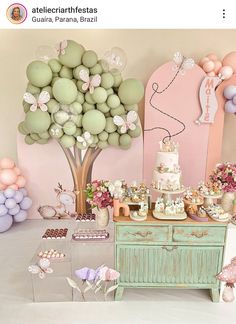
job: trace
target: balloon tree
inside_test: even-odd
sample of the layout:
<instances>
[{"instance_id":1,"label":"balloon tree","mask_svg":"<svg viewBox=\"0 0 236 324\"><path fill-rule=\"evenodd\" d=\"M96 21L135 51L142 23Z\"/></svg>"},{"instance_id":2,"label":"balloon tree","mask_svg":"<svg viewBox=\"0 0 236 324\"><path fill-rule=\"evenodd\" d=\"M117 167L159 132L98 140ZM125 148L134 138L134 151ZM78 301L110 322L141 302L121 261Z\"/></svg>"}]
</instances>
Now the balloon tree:
<instances>
[{"instance_id":1,"label":"balloon tree","mask_svg":"<svg viewBox=\"0 0 236 324\"><path fill-rule=\"evenodd\" d=\"M86 212L86 199L85 194L86 184L90 182L93 163L102 150L112 146L123 149L129 149L133 139L141 134L141 129L138 123L138 105L144 94L143 84L138 80L132 78L123 80L121 73L126 63L122 50L118 48L114 48L107 52L103 59L99 59L96 53L92 50L87 50L80 44L72 40L64 40L57 45L57 58L52 58L47 61L43 60L36 60L27 65L26 74L29 81L23 99L23 106L26 118L19 125L18 129L25 137L25 142L30 145L34 143L45 144L51 139L56 140L61 147L68 161L73 178L75 192L77 192L76 201L76 212Z\"/></svg>"}]
</instances>

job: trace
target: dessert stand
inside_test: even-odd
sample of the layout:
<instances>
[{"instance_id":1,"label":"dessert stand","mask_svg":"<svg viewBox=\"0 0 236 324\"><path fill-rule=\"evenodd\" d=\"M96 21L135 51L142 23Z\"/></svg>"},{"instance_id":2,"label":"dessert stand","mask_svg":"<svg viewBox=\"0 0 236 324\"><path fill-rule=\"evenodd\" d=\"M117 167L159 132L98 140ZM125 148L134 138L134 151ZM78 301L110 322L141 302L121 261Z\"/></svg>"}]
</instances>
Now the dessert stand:
<instances>
[{"instance_id":1,"label":"dessert stand","mask_svg":"<svg viewBox=\"0 0 236 324\"><path fill-rule=\"evenodd\" d=\"M213 204L214 204L214 199L218 199L222 198L222 192L221 194L215 195L207 195L201 194L204 199L204 207L208 207Z\"/></svg>"},{"instance_id":2,"label":"dessert stand","mask_svg":"<svg viewBox=\"0 0 236 324\"><path fill-rule=\"evenodd\" d=\"M200 217L195 214L187 213L190 218L198 222L208 222L209 220L209 218L207 217ZM187 205L193 206L191 205L199 206L203 205L203 202L197 202L199 203L194 202L190 202L185 199L184 198L184 203Z\"/></svg>"}]
</instances>

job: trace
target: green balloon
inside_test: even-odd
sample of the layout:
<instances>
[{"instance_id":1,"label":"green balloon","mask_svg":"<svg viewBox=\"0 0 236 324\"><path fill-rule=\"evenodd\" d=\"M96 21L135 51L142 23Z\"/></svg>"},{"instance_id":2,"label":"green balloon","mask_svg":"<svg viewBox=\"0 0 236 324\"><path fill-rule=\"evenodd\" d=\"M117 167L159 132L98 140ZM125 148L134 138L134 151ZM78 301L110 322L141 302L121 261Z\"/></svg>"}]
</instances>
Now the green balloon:
<instances>
[{"instance_id":1,"label":"green balloon","mask_svg":"<svg viewBox=\"0 0 236 324\"><path fill-rule=\"evenodd\" d=\"M113 117L117 115L118 115L120 116L125 114L125 110L123 105L119 105L117 108L111 109L111 110L110 112L112 117Z\"/></svg>"},{"instance_id":2,"label":"green balloon","mask_svg":"<svg viewBox=\"0 0 236 324\"><path fill-rule=\"evenodd\" d=\"M93 94L92 92L92 97L95 102L99 104L104 103L107 99L107 94L105 89L101 87L97 87L96 89L95 87Z\"/></svg>"},{"instance_id":3,"label":"green balloon","mask_svg":"<svg viewBox=\"0 0 236 324\"><path fill-rule=\"evenodd\" d=\"M144 93L144 89L143 85L139 80L133 79L125 79L127 80L123 81L119 87L118 92L119 97L122 103L127 104L125 105L130 105L138 103L143 97Z\"/></svg>"},{"instance_id":4,"label":"green balloon","mask_svg":"<svg viewBox=\"0 0 236 324\"><path fill-rule=\"evenodd\" d=\"M95 102L92 97L90 93L91 92L86 92L85 97L86 102L90 104L95 104Z\"/></svg>"},{"instance_id":5,"label":"green balloon","mask_svg":"<svg viewBox=\"0 0 236 324\"><path fill-rule=\"evenodd\" d=\"M112 87L114 83L114 79L112 74L108 72L107 73L103 73L101 76L101 86L106 89L108 89Z\"/></svg>"},{"instance_id":6,"label":"green balloon","mask_svg":"<svg viewBox=\"0 0 236 324\"><path fill-rule=\"evenodd\" d=\"M78 80L76 84L78 89L81 93L86 93L87 90L83 90L83 87L82 89L84 82L85 81Z\"/></svg>"},{"instance_id":7,"label":"green balloon","mask_svg":"<svg viewBox=\"0 0 236 324\"><path fill-rule=\"evenodd\" d=\"M98 148L103 149L107 148L108 146L108 142L106 141L99 141L97 145L98 145Z\"/></svg>"},{"instance_id":8,"label":"green balloon","mask_svg":"<svg viewBox=\"0 0 236 324\"><path fill-rule=\"evenodd\" d=\"M102 112L102 113L106 113L110 111L110 107L105 103L101 103L103 104L98 104L96 105L98 110Z\"/></svg>"},{"instance_id":9,"label":"green balloon","mask_svg":"<svg viewBox=\"0 0 236 324\"><path fill-rule=\"evenodd\" d=\"M88 51L85 51L83 55L82 60L83 65L89 68L91 68L95 66L97 62L98 58L97 59L97 55L94 51L90 50L86 50Z\"/></svg>"},{"instance_id":10,"label":"green balloon","mask_svg":"<svg viewBox=\"0 0 236 324\"><path fill-rule=\"evenodd\" d=\"M60 142L65 148L69 148L74 146L76 141L75 142L75 138L72 136L68 135L64 135L60 138Z\"/></svg>"},{"instance_id":11,"label":"green balloon","mask_svg":"<svg viewBox=\"0 0 236 324\"><path fill-rule=\"evenodd\" d=\"M114 124L113 119L112 117L108 117L107 119L106 117L106 122L105 131L109 133L112 133L116 131L117 130L117 126Z\"/></svg>"},{"instance_id":12,"label":"green balloon","mask_svg":"<svg viewBox=\"0 0 236 324\"><path fill-rule=\"evenodd\" d=\"M78 102L76 101L72 103L69 108L71 113L75 115L80 114L82 111L82 105Z\"/></svg>"},{"instance_id":13,"label":"green balloon","mask_svg":"<svg viewBox=\"0 0 236 324\"><path fill-rule=\"evenodd\" d=\"M106 60L102 59L97 62L101 65L102 68L102 71L106 73L107 72L109 71L109 65Z\"/></svg>"},{"instance_id":14,"label":"green balloon","mask_svg":"<svg viewBox=\"0 0 236 324\"><path fill-rule=\"evenodd\" d=\"M111 117L111 116L110 112L106 112L108 113L104 113L104 114L106 118Z\"/></svg>"},{"instance_id":15,"label":"green balloon","mask_svg":"<svg viewBox=\"0 0 236 324\"><path fill-rule=\"evenodd\" d=\"M69 117L68 113L64 111L60 110L54 114L53 117L54 121L60 125L63 125L67 120L68 122Z\"/></svg>"},{"instance_id":16,"label":"green balloon","mask_svg":"<svg viewBox=\"0 0 236 324\"><path fill-rule=\"evenodd\" d=\"M52 124L49 130L49 133L52 138L56 138L56 139L61 137L64 133L62 129L62 128L55 124Z\"/></svg>"},{"instance_id":17,"label":"green balloon","mask_svg":"<svg viewBox=\"0 0 236 324\"><path fill-rule=\"evenodd\" d=\"M59 74L61 78L63 78L72 79L73 77L72 69L65 66L64 65L61 69Z\"/></svg>"},{"instance_id":18,"label":"green balloon","mask_svg":"<svg viewBox=\"0 0 236 324\"><path fill-rule=\"evenodd\" d=\"M77 95L76 101L80 103L82 105L84 103L85 99L84 98L84 94L80 92L78 92Z\"/></svg>"},{"instance_id":19,"label":"green balloon","mask_svg":"<svg viewBox=\"0 0 236 324\"><path fill-rule=\"evenodd\" d=\"M40 144L47 144L48 143L48 139L44 139L40 138L41 139L37 140L37 143Z\"/></svg>"},{"instance_id":20,"label":"green balloon","mask_svg":"<svg viewBox=\"0 0 236 324\"><path fill-rule=\"evenodd\" d=\"M108 133L105 131L101 132L98 136L98 139L101 141L107 141L108 137Z\"/></svg>"},{"instance_id":21,"label":"green balloon","mask_svg":"<svg viewBox=\"0 0 236 324\"><path fill-rule=\"evenodd\" d=\"M28 79L33 86L40 87L44 87L48 85L49 85L52 80L52 71L49 66L45 63L41 61L34 61L30 63L27 68L26 73Z\"/></svg>"},{"instance_id":22,"label":"green balloon","mask_svg":"<svg viewBox=\"0 0 236 324\"><path fill-rule=\"evenodd\" d=\"M53 95L52 92L52 87L51 86L47 86L43 88L42 87L42 91L45 91L49 93L51 99Z\"/></svg>"},{"instance_id":23,"label":"green balloon","mask_svg":"<svg viewBox=\"0 0 236 324\"><path fill-rule=\"evenodd\" d=\"M83 106L82 104L83 110L83 112L86 113L87 111L94 110L95 109L95 105L94 104L90 104L86 102L84 102Z\"/></svg>"},{"instance_id":24,"label":"green balloon","mask_svg":"<svg viewBox=\"0 0 236 324\"><path fill-rule=\"evenodd\" d=\"M111 108L117 108L120 104L120 100L118 96L114 94L111 94L107 99L107 105Z\"/></svg>"},{"instance_id":25,"label":"green balloon","mask_svg":"<svg viewBox=\"0 0 236 324\"><path fill-rule=\"evenodd\" d=\"M90 74L92 75L101 74L103 71L101 65L99 63L95 64L91 69L90 67Z\"/></svg>"},{"instance_id":26,"label":"green balloon","mask_svg":"<svg viewBox=\"0 0 236 324\"><path fill-rule=\"evenodd\" d=\"M109 134L108 141L109 144L113 146L117 146L118 148L119 144L119 140L120 136L117 132L112 132L114 133Z\"/></svg>"},{"instance_id":27,"label":"green balloon","mask_svg":"<svg viewBox=\"0 0 236 324\"><path fill-rule=\"evenodd\" d=\"M77 126L76 131L74 135L74 137L81 136L82 132L82 129L78 127Z\"/></svg>"},{"instance_id":28,"label":"green balloon","mask_svg":"<svg viewBox=\"0 0 236 324\"><path fill-rule=\"evenodd\" d=\"M132 138L135 138L140 136L141 132L141 128L138 124L134 130L129 130L128 133Z\"/></svg>"},{"instance_id":29,"label":"green balloon","mask_svg":"<svg viewBox=\"0 0 236 324\"><path fill-rule=\"evenodd\" d=\"M125 146L126 147L130 145L132 141L131 137L127 134L122 134L120 137L120 144L121 146Z\"/></svg>"},{"instance_id":30,"label":"green balloon","mask_svg":"<svg viewBox=\"0 0 236 324\"><path fill-rule=\"evenodd\" d=\"M33 95L39 94L41 92L40 88L37 87L29 83L28 84L28 85L26 89L26 92L28 92L32 94Z\"/></svg>"},{"instance_id":31,"label":"green balloon","mask_svg":"<svg viewBox=\"0 0 236 324\"><path fill-rule=\"evenodd\" d=\"M25 142L26 144L31 145L35 143L35 141L29 136L31 135L27 135L26 137L25 135Z\"/></svg>"},{"instance_id":32,"label":"green balloon","mask_svg":"<svg viewBox=\"0 0 236 324\"><path fill-rule=\"evenodd\" d=\"M97 135L92 135L93 140L93 144L97 144L99 141L99 139Z\"/></svg>"},{"instance_id":33,"label":"green balloon","mask_svg":"<svg viewBox=\"0 0 236 324\"><path fill-rule=\"evenodd\" d=\"M71 121L69 121L65 123L63 127L64 133L68 135L74 135L76 131L76 125Z\"/></svg>"},{"instance_id":34,"label":"green balloon","mask_svg":"<svg viewBox=\"0 0 236 324\"><path fill-rule=\"evenodd\" d=\"M76 145L80 150L84 150L88 147L82 146L84 145L80 142L76 141Z\"/></svg>"},{"instance_id":35,"label":"green balloon","mask_svg":"<svg viewBox=\"0 0 236 324\"><path fill-rule=\"evenodd\" d=\"M48 112L51 113L57 113L55 112L59 111L60 107L59 103L54 99L50 99L47 104L46 104L48 108Z\"/></svg>"},{"instance_id":36,"label":"green balloon","mask_svg":"<svg viewBox=\"0 0 236 324\"><path fill-rule=\"evenodd\" d=\"M23 101L22 105L23 105L24 112L26 113L30 110L31 104L27 103L28 102Z\"/></svg>"},{"instance_id":37,"label":"green balloon","mask_svg":"<svg viewBox=\"0 0 236 324\"><path fill-rule=\"evenodd\" d=\"M110 88L106 90L107 94L107 96L108 96L114 93L114 92L113 88Z\"/></svg>"},{"instance_id":38,"label":"green balloon","mask_svg":"<svg viewBox=\"0 0 236 324\"><path fill-rule=\"evenodd\" d=\"M73 71L73 75L75 79L81 80L80 76L79 74L81 70L83 70L87 72L89 75L89 69L83 65L80 65L76 67Z\"/></svg>"},{"instance_id":39,"label":"green balloon","mask_svg":"<svg viewBox=\"0 0 236 324\"><path fill-rule=\"evenodd\" d=\"M28 135L30 132L27 128L24 121L22 121L18 126L18 130L21 134L26 135Z\"/></svg>"},{"instance_id":40,"label":"green balloon","mask_svg":"<svg viewBox=\"0 0 236 324\"><path fill-rule=\"evenodd\" d=\"M70 104L75 101L75 100L77 97L77 90L76 86L73 81L70 80L65 78L60 78L54 83L53 88L53 94L57 101L58 101L63 104Z\"/></svg>"},{"instance_id":41,"label":"green balloon","mask_svg":"<svg viewBox=\"0 0 236 324\"><path fill-rule=\"evenodd\" d=\"M39 135L34 133L30 134L30 137L34 140L36 141L40 139Z\"/></svg>"},{"instance_id":42,"label":"green balloon","mask_svg":"<svg viewBox=\"0 0 236 324\"><path fill-rule=\"evenodd\" d=\"M81 64L81 59L83 54L85 50L83 46L79 44L72 40L67 40L67 45L65 49L65 53L59 55L59 60L61 64L66 66L70 68L74 68L79 65Z\"/></svg>"},{"instance_id":43,"label":"green balloon","mask_svg":"<svg viewBox=\"0 0 236 324\"><path fill-rule=\"evenodd\" d=\"M138 112L138 105L136 104L132 104L134 105L124 105L125 110L128 111L133 111Z\"/></svg>"},{"instance_id":44,"label":"green balloon","mask_svg":"<svg viewBox=\"0 0 236 324\"><path fill-rule=\"evenodd\" d=\"M60 79L59 77L53 77L51 84L53 86L54 85L56 81Z\"/></svg>"},{"instance_id":45,"label":"green balloon","mask_svg":"<svg viewBox=\"0 0 236 324\"><path fill-rule=\"evenodd\" d=\"M82 127L82 119L83 115L81 114L79 115L75 115L71 116L71 120L75 123L77 127Z\"/></svg>"},{"instance_id":46,"label":"green balloon","mask_svg":"<svg viewBox=\"0 0 236 324\"><path fill-rule=\"evenodd\" d=\"M87 111L84 115L82 119L82 125L85 131L88 131L90 134L95 135L99 134L100 133L105 129L106 123L106 119L104 115L104 114L99 111L94 109L94 110Z\"/></svg>"},{"instance_id":47,"label":"green balloon","mask_svg":"<svg viewBox=\"0 0 236 324\"><path fill-rule=\"evenodd\" d=\"M48 131L42 133L40 133L39 136L41 139L46 139L50 138L50 135Z\"/></svg>"},{"instance_id":48,"label":"green balloon","mask_svg":"<svg viewBox=\"0 0 236 324\"><path fill-rule=\"evenodd\" d=\"M119 87L122 82L122 75L119 73L113 73L112 76L113 74L114 82L113 87L117 87L115 88Z\"/></svg>"},{"instance_id":49,"label":"green balloon","mask_svg":"<svg viewBox=\"0 0 236 324\"><path fill-rule=\"evenodd\" d=\"M49 127L51 123L51 119L49 113L47 112L43 112L39 109L38 108L35 112L29 111L26 114L25 123L26 121L26 127L33 133L42 133L48 130Z\"/></svg>"},{"instance_id":50,"label":"green balloon","mask_svg":"<svg viewBox=\"0 0 236 324\"><path fill-rule=\"evenodd\" d=\"M50 59L48 62L48 64L50 67L53 73L59 73L61 69L62 65L60 63L57 59Z\"/></svg>"}]
</instances>

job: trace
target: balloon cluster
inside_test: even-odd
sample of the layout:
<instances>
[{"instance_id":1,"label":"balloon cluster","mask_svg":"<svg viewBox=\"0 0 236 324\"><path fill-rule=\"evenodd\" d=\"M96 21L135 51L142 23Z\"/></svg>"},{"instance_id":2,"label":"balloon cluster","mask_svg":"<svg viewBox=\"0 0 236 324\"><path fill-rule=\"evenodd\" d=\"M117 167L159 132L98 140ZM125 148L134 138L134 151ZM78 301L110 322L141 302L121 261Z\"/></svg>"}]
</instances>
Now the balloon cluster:
<instances>
[{"instance_id":1,"label":"balloon cluster","mask_svg":"<svg viewBox=\"0 0 236 324\"><path fill-rule=\"evenodd\" d=\"M105 55L107 62L99 58L93 50L87 50L81 45L72 40L64 40L57 46L58 58L51 58L48 62L37 60L30 63L27 68L26 74L29 81L23 103L25 114L25 120L19 124L18 130L25 135L25 143L30 144L36 143L45 144L52 138L56 139L64 148L70 148L75 145L81 150L90 147L104 149L110 145L126 149L131 146L132 138L138 137L141 133L141 129L136 120L134 129L127 128L125 133L121 132L121 127L115 124L113 118L120 115L126 124L129 111L138 111L138 105L144 94L144 88L142 83L135 79L129 79L123 80L121 72L126 63L126 57L120 48L114 48ZM44 57L40 51L40 57Z\"/></svg>"},{"instance_id":2,"label":"balloon cluster","mask_svg":"<svg viewBox=\"0 0 236 324\"><path fill-rule=\"evenodd\" d=\"M14 161L8 158L4 158L0 160L0 224L0 233L5 231L9 229L12 225L13 221L18 222L24 221L27 217L27 210L31 207L32 203L31 199L27 196L27 192L24 187L26 182L25 178L21 175L21 171L15 165Z\"/></svg>"},{"instance_id":3,"label":"balloon cluster","mask_svg":"<svg viewBox=\"0 0 236 324\"><path fill-rule=\"evenodd\" d=\"M215 54L211 53L204 57L200 60L199 64L209 77L210 76L219 76L222 80L226 80L230 78L232 76L233 72L233 70L231 66L222 64L222 63L217 57Z\"/></svg>"},{"instance_id":4,"label":"balloon cluster","mask_svg":"<svg viewBox=\"0 0 236 324\"><path fill-rule=\"evenodd\" d=\"M236 114L236 86L232 85L225 87L224 92L224 96L227 100L225 104L225 111L229 113L233 113Z\"/></svg>"}]
</instances>

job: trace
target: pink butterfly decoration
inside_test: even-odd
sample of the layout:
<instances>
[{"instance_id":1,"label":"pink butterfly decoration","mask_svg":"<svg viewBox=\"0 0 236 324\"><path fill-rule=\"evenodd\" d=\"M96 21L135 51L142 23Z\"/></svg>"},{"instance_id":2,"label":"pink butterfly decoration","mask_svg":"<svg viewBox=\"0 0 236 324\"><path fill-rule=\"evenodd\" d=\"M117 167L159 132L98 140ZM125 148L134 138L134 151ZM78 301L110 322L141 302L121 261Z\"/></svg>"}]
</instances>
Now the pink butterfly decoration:
<instances>
[{"instance_id":1,"label":"pink butterfly decoration","mask_svg":"<svg viewBox=\"0 0 236 324\"><path fill-rule=\"evenodd\" d=\"M82 85L82 89L85 91L89 89L90 93L92 94L94 92L94 88L99 86L101 82L101 76L98 74L89 77L89 73L85 70L81 70L79 73L79 76L82 81L84 81L84 84Z\"/></svg>"},{"instance_id":2,"label":"pink butterfly decoration","mask_svg":"<svg viewBox=\"0 0 236 324\"><path fill-rule=\"evenodd\" d=\"M48 110L47 106L45 104L50 100L50 96L48 92L46 91L42 91L37 98L31 94L32 93L26 92L23 97L24 101L30 104L32 104L30 108L31 111L36 111L38 107L44 112Z\"/></svg>"},{"instance_id":3,"label":"pink butterfly decoration","mask_svg":"<svg viewBox=\"0 0 236 324\"><path fill-rule=\"evenodd\" d=\"M65 54L65 50L68 45L68 44L67 40L64 40L59 43L55 45L56 49L56 50L58 54L59 55L63 55Z\"/></svg>"},{"instance_id":4,"label":"pink butterfly decoration","mask_svg":"<svg viewBox=\"0 0 236 324\"><path fill-rule=\"evenodd\" d=\"M120 277L120 273L113 269L109 268L105 266L106 267L101 268L100 271L100 279L104 281L111 281L116 280Z\"/></svg>"},{"instance_id":5,"label":"pink butterfly decoration","mask_svg":"<svg viewBox=\"0 0 236 324\"><path fill-rule=\"evenodd\" d=\"M119 116L114 116L113 120L114 124L120 127L121 134L127 132L127 130L134 130L136 129L136 125L134 123L137 119L138 118L138 114L134 111L129 111L131 112L128 112L126 120Z\"/></svg>"}]
</instances>

